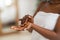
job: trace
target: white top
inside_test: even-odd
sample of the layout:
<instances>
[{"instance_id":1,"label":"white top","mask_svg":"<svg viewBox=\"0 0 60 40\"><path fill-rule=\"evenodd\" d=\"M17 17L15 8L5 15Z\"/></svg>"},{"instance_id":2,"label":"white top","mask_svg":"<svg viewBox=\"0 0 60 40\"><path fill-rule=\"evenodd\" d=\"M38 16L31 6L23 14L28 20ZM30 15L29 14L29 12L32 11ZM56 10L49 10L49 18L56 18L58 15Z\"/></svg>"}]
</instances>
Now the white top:
<instances>
[{"instance_id":1,"label":"white top","mask_svg":"<svg viewBox=\"0 0 60 40\"><path fill-rule=\"evenodd\" d=\"M38 12L34 19L35 24L39 25L43 28L50 30L54 30L55 25L59 16L59 14L48 13L41 11L39 12ZM46 38L34 30L33 29L32 36L32 40L50 40Z\"/></svg>"}]
</instances>

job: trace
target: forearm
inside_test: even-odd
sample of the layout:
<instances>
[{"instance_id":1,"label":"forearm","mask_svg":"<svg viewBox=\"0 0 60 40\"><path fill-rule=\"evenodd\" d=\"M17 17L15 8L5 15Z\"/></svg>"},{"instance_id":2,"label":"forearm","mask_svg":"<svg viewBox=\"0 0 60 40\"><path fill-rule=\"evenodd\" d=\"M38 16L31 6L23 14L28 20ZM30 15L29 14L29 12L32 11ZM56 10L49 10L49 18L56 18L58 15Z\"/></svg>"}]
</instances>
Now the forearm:
<instances>
[{"instance_id":1,"label":"forearm","mask_svg":"<svg viewBox=\"0 0 60 40\"><path fill-rule=\"evenodd\" d=\"M40 34L41 34L45 37L49 39L55 39L57 35L54 31L51 31L43 28L37 25L33 24L32 23L32 28Z\"/></svg>"}]
</instances>

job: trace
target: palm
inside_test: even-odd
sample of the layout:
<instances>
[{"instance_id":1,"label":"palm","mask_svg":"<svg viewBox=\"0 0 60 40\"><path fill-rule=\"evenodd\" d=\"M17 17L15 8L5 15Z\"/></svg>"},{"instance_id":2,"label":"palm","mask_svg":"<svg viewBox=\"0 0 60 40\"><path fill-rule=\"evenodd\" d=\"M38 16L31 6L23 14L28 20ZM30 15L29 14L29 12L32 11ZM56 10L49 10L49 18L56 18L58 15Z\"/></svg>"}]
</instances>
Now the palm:
<instances>
[{"instance_id":1,"label":"palm","mask_svg":"<svg viewBox=\"0 0 60 40\"><path fill-rule=\"evenodd\" d=\"M11 29L21 31L25 29L25 27L22 27L12 26Z\"/></svg>"}]
</instances>

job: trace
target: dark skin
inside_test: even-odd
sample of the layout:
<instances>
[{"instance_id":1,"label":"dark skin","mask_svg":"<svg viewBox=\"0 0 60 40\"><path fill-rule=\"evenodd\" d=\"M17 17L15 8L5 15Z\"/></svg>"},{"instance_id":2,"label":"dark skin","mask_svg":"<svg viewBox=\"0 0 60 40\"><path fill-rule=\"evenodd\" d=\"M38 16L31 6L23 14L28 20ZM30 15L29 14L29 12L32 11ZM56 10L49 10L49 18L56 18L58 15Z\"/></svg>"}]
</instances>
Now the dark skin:
<instances>
[{"instance_id":1,"label":"dark skin","mask_svg":"<svg viewBox=\"0 0 60 40\"><path fill-rule=\"evenodd\" d=\"M39 25L29 22L31 25L30 28L33 28L35 31L37 31L38 33L51 40L60 40L60 15L55 26L55 29L52 31L47 29L45 29L39 26ZM54 4L48 4L48 6L47 7L45 7L46 2L42 2L39 7L37 8L37 11L34 13L37 14L37 12L39 12L39 11L44 11L50 13L51 11L52 13L57 13L57 14L60 14L60 4L55 4L55 3L58 3L59 2L59 0L51 0L54 1ZM32 22L33 21L33 17L30 17ZM45 7L44 9L41 7L44 6ZM40 9L43 9L43 10L40 10ZM27 27L24 27L24 28L27 28ZM43 5L41 6L41 5ZM39 8L40 8L40 9ZM20 29L20 28L19 28ZM18 29L17 30L18 30Z\"/></svg>"}]
</instances>

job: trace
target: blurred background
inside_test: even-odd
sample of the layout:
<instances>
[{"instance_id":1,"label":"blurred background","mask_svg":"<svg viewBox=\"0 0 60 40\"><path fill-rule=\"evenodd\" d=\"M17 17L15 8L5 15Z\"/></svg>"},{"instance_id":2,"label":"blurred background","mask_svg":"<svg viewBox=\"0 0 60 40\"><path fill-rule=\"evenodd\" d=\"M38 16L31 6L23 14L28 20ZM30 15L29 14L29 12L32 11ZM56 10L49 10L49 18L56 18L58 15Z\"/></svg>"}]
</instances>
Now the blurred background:
<instances>
[{"instance_id":1,"label":"blurred background","mask_svg":"<svg viewBox=\"0 0 60 40\"><path fill-rule=\"evenodd\" d=\"M7 34L8 32L9 34L10 35L0 36L0 39L1 40L31 40L31 33L25 30L26 31L22 31L16 32L15 31L15 30L10 29L11 24L12 25L15 25L16 15L18 10L19 18L20 19L24 16L28 14L33 16L34 13L36 9L38 4L40 1L41 0L0 0L0 35ZM17 5L18 9L17 11L15 3L17 1L17 2L18 7ZM15 33L11 34L9 33L14 32Z\"/></svg>"},{"instance_id":2,"label":"blurred background","mask_svg":"<svg viewBox=\"0 0 60 40\"><path fill-rule=\"evenodd\" d=\"M16 9L13 3L14 3L15 0L1 0L3 1L0 0L0 7L2 10L1 14L2 22L5 23L9 22L14 20L16 15ZM18 6L19 10L18 8L19 14L19 18L21 18L25 15L28 14L33 15L34 13L36 8L37 0L18 0Z\"/></svg>"}]
</instances>

